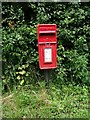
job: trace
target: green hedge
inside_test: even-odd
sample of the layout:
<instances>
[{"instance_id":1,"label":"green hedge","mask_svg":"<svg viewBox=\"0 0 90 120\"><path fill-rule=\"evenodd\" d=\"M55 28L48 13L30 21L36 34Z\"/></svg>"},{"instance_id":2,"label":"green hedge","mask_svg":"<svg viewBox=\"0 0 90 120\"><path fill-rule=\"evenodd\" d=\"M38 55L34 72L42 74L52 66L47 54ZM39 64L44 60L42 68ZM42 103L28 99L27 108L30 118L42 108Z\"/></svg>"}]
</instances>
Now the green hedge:
<instances>
[{"instance_id":1,"label":"green hedge","mask_svg":"<svg viewBox=\"0 0 90 120\"><path fill-rule=\"evenodd\" d=\"M21 85L34 83L38 80L44 80L43 71L39 69L38 60L38 56L37 35L37 26L35 26L39 23L47 24L49 23L53 24L53 23L57 24L57 34L58 46L57 51L58 55L57 56L58 68L53 70L53 74L52 76L53 82L59 83L64 82L74 82L78 83L89 84L88 73L88 60L89 52L88 43L90 26L89 23L90 14L89 13L90 9L89 7L89 3L80 3L76 4L68 3L2 3L2 42L3 48L2 46L3 55L2 53L3 63L3 78L2 76L3 83L3 89L5 90L17 85Z\"/></svg>"}]
</instances>

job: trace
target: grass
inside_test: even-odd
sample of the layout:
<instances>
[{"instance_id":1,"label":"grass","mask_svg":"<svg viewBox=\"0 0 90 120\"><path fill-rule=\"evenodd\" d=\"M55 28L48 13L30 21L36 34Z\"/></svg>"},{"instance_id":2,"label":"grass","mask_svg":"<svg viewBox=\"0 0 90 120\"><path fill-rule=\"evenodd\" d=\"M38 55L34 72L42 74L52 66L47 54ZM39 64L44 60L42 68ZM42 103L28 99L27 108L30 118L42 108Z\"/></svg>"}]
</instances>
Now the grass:
<instances>
[{"instance_id":1,"label":"grass","mask_svg":"<svg viewBox=\"0 0 90 120\"><path fill-rule=\"evenodd\" d=\"M45 84L44 82L40 82L39 85L33 86L33 85L21 87L16 90L13 91L11 95L11 96L8 97L4 94L2 98L3 115L3 118L88 118L88 88L87 86L83 86L75 85L75 86L71 84L67 85L63 85L56 87L56 86L52 84L50 85L50 89L46 89Z\"/></svg>"}]
</instances>

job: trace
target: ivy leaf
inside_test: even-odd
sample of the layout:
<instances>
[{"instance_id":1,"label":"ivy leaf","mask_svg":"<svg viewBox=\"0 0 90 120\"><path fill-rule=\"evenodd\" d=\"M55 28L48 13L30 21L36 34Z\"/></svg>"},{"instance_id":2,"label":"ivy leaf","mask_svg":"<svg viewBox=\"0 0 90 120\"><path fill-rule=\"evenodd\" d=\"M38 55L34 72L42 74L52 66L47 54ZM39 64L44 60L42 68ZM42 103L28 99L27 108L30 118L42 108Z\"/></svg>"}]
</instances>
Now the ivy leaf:
<instances>
[{"instance_id":1,"label":"ivy leaf","mask_svg":"<svg viewBox=\"0 0 90 120\"><path fill-rule=\"evenodd\" d=\"M21 80L20 85L23 85L24 84L24 80Z\"/></svg>"},{"instance_id":2,"label":"ivy leaf","mask_svg":"<svg viewBox=\"0 0 90 120\"><path fill-rule=\"evenodd\" d=\"M23 75L27 72L23 70L19 72L22 76Z\"/></svg>"},{"instance_id":3,"label":"ivy leaf","mask_svg":"<svg viewBox=\"0 0 90 120\"><path fill-rule=\"evenodd\" d=\"M17 76L17 79L20 80L20 76Z\"/></svg>"}]
</instances>

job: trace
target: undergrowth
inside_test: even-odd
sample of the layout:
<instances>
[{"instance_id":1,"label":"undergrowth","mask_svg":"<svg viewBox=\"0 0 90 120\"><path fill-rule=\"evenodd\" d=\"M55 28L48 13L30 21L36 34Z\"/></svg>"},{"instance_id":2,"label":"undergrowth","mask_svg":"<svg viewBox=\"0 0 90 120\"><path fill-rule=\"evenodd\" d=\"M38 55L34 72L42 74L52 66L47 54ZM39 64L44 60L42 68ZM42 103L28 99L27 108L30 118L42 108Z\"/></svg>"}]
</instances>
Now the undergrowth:
<instances>
[{"instance_id":1,"label":"undergrowth","mask_svg":"<svg viewBox=\"0 0 90 120\"><path fill-rule=\"evenodd\" d=\"M75 85L75 86L71 84L67 85L63 85L56 87L52 82L47 90L44 82L40 82L39 84L35 86L31 85L29 86L19 87L19 88L14 90L12 94L7 96L7 95L4 94L2 98L3 116L3 118L88 118L88 87L86 86Z\"/></svg>"}]
</instances>

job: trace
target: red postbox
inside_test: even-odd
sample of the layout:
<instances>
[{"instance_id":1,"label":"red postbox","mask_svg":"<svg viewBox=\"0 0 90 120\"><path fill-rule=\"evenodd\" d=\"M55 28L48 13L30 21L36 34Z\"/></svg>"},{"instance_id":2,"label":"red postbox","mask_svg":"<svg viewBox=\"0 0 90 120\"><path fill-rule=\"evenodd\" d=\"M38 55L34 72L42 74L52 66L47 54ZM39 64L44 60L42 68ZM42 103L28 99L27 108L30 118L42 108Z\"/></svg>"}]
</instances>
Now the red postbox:
<instances>
[{"instance_id":1,"label":"red postbox","mask_svg":"<svg viewBox=\"0 0 90 120\"><path fill-rule=\"evenodd\" d=\"M38 45L39 59L39 65L40 69L52 69L57 67L57 41L56 28L56 24L38 24L37 28L38 40Z\"/></svg>"}]
</instances>

